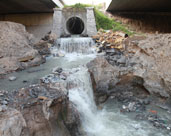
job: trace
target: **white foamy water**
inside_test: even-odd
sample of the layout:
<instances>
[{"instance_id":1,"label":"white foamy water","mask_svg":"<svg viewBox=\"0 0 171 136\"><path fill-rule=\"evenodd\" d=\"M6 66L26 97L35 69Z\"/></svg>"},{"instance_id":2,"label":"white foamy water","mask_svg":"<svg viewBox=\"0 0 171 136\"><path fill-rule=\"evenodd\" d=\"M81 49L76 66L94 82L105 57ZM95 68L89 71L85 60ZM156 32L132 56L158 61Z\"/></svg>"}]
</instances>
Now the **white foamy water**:
<instances>
[{"instance_id":1,"label":"white foamy water","mask_svg":"<svg viewBox=\"0 0 171 136\"><path fill-rule=\"evenodd\" d=\"M99 110L96 106L94 99L91 81L89 73L85 65L95 57L95 54L92 54L93 49L91 48L94 44L91 38L65 38L67 39L62 38L62 40L56 42L61 45L57 48L52 48L52 52L57 52L59 51L66 54L62 57L49 57L46 63L38 67L29 68L29 69L18 72L13 73L9 76L16 76L18 80L11 82L7 79L3 80L0 80L1 89L6 89L11 90L17 88L25 87L25 83L23 83L23 80L27 80L26 85L37 83L40 78L51 73L54 67L61 67L64 69L68 69L75 70L74 74L71 74L67 81L76 84L75 88L69 89L69 96L70 100L74 103L81 116L82 127L86 134L86 136L171 136L171 133L165 132L159 129L154 128L152 125L147 122L143 121L136 121L125 115L120 113L120 110L117 105L118 104L112 103L109 105L105 105L103 109Z\"/></svg>"},{"instance_id":2,"label":"white foamy water","mask_svg":"<svg viewBox=\"0 0 171 136\"><path fill-rule=\"evenodd\" d=\"M72 52L81 53L85 54L83 53L89 54L87 53L92 53L94 52L92 48L91 48L94 44L95 46L95 44L92 38L88 37L72 37L68 38L61 38L56 41L56 45L60 51L63 51L67 53L74 53Z\"/></svg>"},{"instance_id":3,"label":"white foamy water","mask_svg":"<svg viewBox=\"0 0 171 136\"><path fill-rule=\"evenodd\" d=\"M80 67L78 71L74 74L67 80L76 84L76 87L69 90L69 96L70 100L74 103L78 111L80 112L83 130L86 132L87 136L170 136L170 134L164 133L159 130L158 130L151 125L147 122L144 121L140 122L128 118L128 116L124 115L119 112L119 108L114 104L111 106L105 107L101 110L98 110L98 109L95 104L93 94L92 86L90 76L86 67Z\"/></svg>"}]
</instances>

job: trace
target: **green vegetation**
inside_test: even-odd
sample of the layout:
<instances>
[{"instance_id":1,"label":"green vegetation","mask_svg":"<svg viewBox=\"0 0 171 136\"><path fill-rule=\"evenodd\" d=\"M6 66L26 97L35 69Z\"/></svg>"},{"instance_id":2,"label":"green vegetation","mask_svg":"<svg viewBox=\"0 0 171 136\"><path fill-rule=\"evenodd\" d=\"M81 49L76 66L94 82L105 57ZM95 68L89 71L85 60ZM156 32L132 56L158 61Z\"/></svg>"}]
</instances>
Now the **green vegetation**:
<instances>
[{"instance_id":1,"label":"green vegetation","mask_svg":"<svg viewBox=\"0 0 171 136\"><path fill-rule=\"evenodd\" d=\"M125 27L127 26L125 26L120 23L115 21L115 20L108 17L103 13L100 10L99 12L98 6L96 7L94 7L96 23L98 31L100 29L108 30L112 29L114 31L121 31L127 33L128 35L132 35L134 33L130 31ZM74 5L68 6L66 4L65 8L69 7L73 8L82 9L86 7L92 7L92 5L82 4L79 3Z\"/></svg>"},{"instance_id":2,"label":"green vegetation","mask_svg":"<svg viewBox=\"0 0 171 136\"><path fill-rule=\"evenodd\" d=\"M91 5L78 3L74 5L65 5L64 8L72 7L71 8L83 9L87 7L93 7Z\"/></svg>"}]
</instances>

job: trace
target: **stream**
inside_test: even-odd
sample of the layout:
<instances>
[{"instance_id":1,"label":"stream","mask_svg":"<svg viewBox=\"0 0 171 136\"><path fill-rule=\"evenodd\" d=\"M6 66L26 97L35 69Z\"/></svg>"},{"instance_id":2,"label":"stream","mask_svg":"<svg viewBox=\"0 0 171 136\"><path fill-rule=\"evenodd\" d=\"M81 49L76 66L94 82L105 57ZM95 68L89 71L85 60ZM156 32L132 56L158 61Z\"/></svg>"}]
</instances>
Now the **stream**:
<instances>
[{"instance_id":1,"label":"stream","mask_svg":"<svg viewBox=\"0 0 171 136\"><path fill-rule=\"evenodd\" d=\"M53 68L60 67L60 68L75 71L66 81L75 83L76 87L69 89L69 99L73 102L80 114L82 125L83 130L87 136L171 136L171 131L163 129L158 129L152 126L149 122L145 121L138 121L132 118L133 113L123 114L120 112L120 108L121 104L114 99L110 99L100 108L96 106L93 93L92 84L88 70L86 66L87 63L94 59L97 55L94 50L94 41L90 38L81 38L78 37L74 38L62 38L56 41L56 45L51 49L52 55L46 58L46 62L38 67L34 67L21 71L8 74L6 78L0 79L0 83L1 89L12 91L21 88L26 87L32 84L36 84L40 82L40 78L41 78L48 74L52 73ZM162 113L168 118L171 119L171 115L168 113L164 113L165 111L161 109L157 109ZM9 81L8 77L15 76L17 79L14 81ZM56 54L59 52L64 55L60 57L56 57Z\"/></svg>"}]
</instances>

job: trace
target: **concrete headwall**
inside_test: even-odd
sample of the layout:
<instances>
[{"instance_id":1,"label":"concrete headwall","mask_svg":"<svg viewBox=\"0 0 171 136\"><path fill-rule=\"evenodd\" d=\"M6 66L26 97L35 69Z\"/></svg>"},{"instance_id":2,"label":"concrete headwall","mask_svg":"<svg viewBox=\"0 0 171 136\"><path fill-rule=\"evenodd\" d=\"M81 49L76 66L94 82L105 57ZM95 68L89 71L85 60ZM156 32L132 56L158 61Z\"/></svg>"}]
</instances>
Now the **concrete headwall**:
<instances>
[{"instance_id":1,"label":"concrete headwall","mask_svg":"<svg viewBox=\"0 0 171 136\"><path fill-rule=\"evenodd\" d=\"M52 32L56 34L58 38L59 37L62 35L65 35L70 34L68 30L67 29L67 22L70 18L74 17L78 17L79 18L83 21L84 25L84 29L82 33L80 34L84 34L90 36L95 35L97 32L95 20L94 12L93 8L89 7L90 8L81 9L69 8L65 8L63 9L57 8L54 10L53 23L53 28Z\"/></svg>"},{"instance_id":2,"label":"concrete headwall","mask_svg":"<svg viewBox=\"0 0 171 136\"><path fill-rule=\"evenodd\" d=\"M86 13L87 15L86 9L81 9L77 11L78 10L70 9L63 9L62 16L63 16L62 19L62 24L64 24L63 27L63 33L61 34L70 34L68 30L67 29L67 25L66 25L68 20L73 17L79 17L84 23L84 32L83 30L82 34L86 34L87 32L87 24Z\"/></svg>"},{"instance_id":3,"label":"concrete headwall","mask_svg":"<svg viewBox=\"0 0 171 136\"><path fill-rule=\"evenodd\" d=\"M12 14L0 15L0 21L9 21L23 24L24 25L25 25L28 32L34 34L34 35L36 38L36 42L38 41L46 34L52 30L53 22L53 13L38 13L34 14Z\"/></svg>"}]
</instances>

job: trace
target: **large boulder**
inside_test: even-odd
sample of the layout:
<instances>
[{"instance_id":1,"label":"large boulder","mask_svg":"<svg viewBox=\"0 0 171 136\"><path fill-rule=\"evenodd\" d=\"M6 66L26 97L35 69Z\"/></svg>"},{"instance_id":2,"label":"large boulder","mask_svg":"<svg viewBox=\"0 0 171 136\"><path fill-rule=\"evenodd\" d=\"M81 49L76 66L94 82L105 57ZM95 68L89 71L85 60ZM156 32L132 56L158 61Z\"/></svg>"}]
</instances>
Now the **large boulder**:
<instances>
[{"instance_id":1,"label":"large boulder","mask_svg":"<svg viewBox=\"0 0 171 136\"><path fill-rule=\"evenodd\" d=\"M0 107L1 111L0 112L0 122L1 126L0 127L0 136L21 136L23 129L26 127L26 123L21 113L15 109L10 108Z\"/></svg>"},{"instance_id":2,"label":"large boulder","mask_svg":"<svg viewBox=\"0 0 171 136\"><path fill-rule=\"evenodd\" d=\"M170 68L171 68L170 62L171 58L171 51L170 53L171 47L171 35L169 34L159 34L157 35L148 35L148 37L144 40L138 41L134 40L130 40L127 45L126 43L127 48L126 53L132 55L130 55L132 59L136 60L136 63L140 63L134 69L134 73L135 75L143 77L145 82L144 83L144 87L152 94L158 94L163 97L170 97L171 93L171 72Z\"/></svg>"},{"instance_id":3,"label":"large boulder","mask_svg":"<svg viewBox=\"0 0 171 136\"><path fill-rule=\"evenodd\" d=\"M132 90L136 90L140 92L149 93L155 96L159 96L163 98L169 98L171 95L171 72L170 68L171 68L170 62L171 58L171 34L161 34L159 35L149 35L146 38L142 37L134 37L128 38L125 42L125 50L120 50L116 49L106 50L106 55L102 57L98 57L89 63L87 65L92 78L96 101L97 102L103 102L111 95L112 91L130 90L132 85ZM136 83L136 89L134 87Z\"/></svg>"},{"instance_id":4,"label":"large boulder","mask_svg":"<svg viewBox=\"0 0 171 136\"><path fill-rule=\"evenodd\" d=\"M33 85L27 88L22 88L15 92L11 92L1 91L0 102L0 135L3 136L78 136L79 129L77 130L80 126L79 115L73 105L69 100L67 90L59 84L43 84L41 85Z\"/></svg>"},{"instance_id":5,"label":"large boulder","mask_svg":"<svg viewBox=\"0 0 171 136\"><path fill-rule=\"evenodd\" d=\"M32 46L34 43L34 39L33 35L29 34L26 30L24 25L16 23L10 22L0 21L0 64L1 62L0 69L0 73L5 73L13 71L20 68L21 69L29 66L33 66L41 63L42 61L42 59L39 54L37 50L33 49ZM12 66L11 68L10 64L12 60L13 61Z\"/></svg>"},{"instance_id":6,"label":"large boulder","mask_svg":"<svg viewBox=\"0 0 171 136\"><path fill-rule=\"evenodd\" d=\"M105 101L107 98L109 94L110 85L114 85L113 86L120 80L118 79L119 73L119 69L116 67L115 67L108 63L108 62L105 58L101 56L96 58L92 61L87 64L88 69L90 73L91 78L93 83L93 88L97 104L102 101Z\"/></svg>"}]
</instances>

